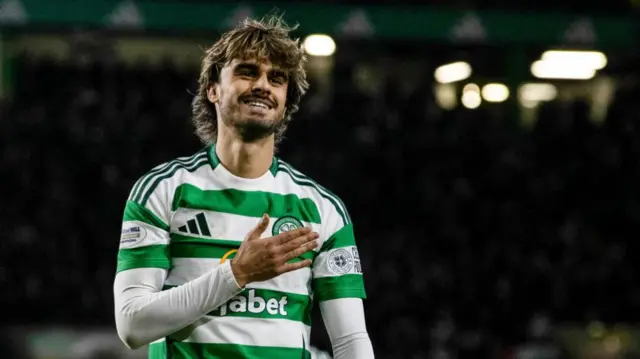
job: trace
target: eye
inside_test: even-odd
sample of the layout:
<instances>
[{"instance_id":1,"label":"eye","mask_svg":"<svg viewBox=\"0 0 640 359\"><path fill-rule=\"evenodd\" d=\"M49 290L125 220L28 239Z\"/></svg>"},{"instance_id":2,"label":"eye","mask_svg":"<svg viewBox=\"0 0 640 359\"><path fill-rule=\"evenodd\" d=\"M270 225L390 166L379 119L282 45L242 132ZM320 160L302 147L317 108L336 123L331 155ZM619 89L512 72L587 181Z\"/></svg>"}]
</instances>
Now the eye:
<instances>
[{"instance_id":1,"label":"eye","mask_svg":"<svg viewBox=\"0 0 640 359\"><path fill-rule=\"evenodd\" d=\"M238 76L249 77L254 77L256 74L256 70L254 69L243 67L236 69L236 73Z\"/></svg>"},{"instance_id":2,"label":"eye","mask_svg":"<svg viewBox=\"0 0 640 359\"><path fill-rule=\"evenodd\" d=\"M283 74L275 74L271 76L271 81L276 84L281 85L286 83L287 81L287 77Z\"/></svg>"}]
</instances>

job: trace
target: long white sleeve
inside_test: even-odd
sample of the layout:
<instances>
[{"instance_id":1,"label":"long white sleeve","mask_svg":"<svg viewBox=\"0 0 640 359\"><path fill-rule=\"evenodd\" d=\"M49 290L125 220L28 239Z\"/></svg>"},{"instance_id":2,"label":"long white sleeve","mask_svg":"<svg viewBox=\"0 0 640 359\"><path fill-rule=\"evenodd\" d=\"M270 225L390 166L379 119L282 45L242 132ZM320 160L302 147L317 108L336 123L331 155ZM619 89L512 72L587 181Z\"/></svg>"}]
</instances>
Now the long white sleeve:
<instances>
[{"instance_id":1,"label":"long white sleeve","mask_svg":"<svg viewBox=\"0 0 640 359\"><path fill-rule=\"evenodd\" d=\"M114 283L115 320L118 333L123 342L130 348L134 349L170 335L191 324L223 304L241 291L232 273L229 260L219 267L186 284L165 291L161 291L168 272L164 269L152 268L144 268L132 269L120 272L116 276Z\"/></svg>"},{"instance_id":2,"label":"long white sleeve","mask_svg":"<svg viewBox=\"0 0 640 359\"><path fill-rule=\"evenodd\" d=\"M329 336L332 344L334 359L374 359L374 354L371 341L367 332L363 304L362 299L356 298L343 298L320 302L321 313Z\"/></svg>"}]
</instances>

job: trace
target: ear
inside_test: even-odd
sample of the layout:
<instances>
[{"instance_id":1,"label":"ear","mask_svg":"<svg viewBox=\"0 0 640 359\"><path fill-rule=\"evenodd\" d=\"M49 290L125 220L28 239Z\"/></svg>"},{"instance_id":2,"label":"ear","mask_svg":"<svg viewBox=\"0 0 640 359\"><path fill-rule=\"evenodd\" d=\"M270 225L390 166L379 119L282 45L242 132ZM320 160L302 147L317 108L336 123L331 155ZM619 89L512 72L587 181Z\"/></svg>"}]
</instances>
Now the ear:
<instances>
[{"instance_id":1,"label":"ear","mask_svg":"<svg viewBox=\"0 0 640 359\"><path fill-rule=\"evenodd\" d=\"M216 103L218 102L219 98L218 90L216 84L213 85L208 88L207 93L207 97L210 102L215 104Z\"/></svg>"}]
</instances>

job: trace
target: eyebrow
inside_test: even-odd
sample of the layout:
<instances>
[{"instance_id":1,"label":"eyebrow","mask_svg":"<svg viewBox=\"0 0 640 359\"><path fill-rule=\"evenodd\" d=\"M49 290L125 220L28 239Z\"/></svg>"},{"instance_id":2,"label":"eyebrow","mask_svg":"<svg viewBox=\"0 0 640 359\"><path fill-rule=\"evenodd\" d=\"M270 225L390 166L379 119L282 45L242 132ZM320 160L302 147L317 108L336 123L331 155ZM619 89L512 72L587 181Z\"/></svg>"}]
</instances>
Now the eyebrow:
<instances>
[{"instance_id":1,"label":"eyebrow","mask_svg":"<svg viewBox=\"0 0 640 359\"><path fill-rule=\"evenodd\" d=\"M257 64L249 63L238 63L234 68L234 70L241 70L243 69L254 70L258 68L258 66Z\"/></svg>"},{"instance_id":2,"label":"eyebrow","mask_svg":"<svg viewBox=\"0 0 640 359\"><path fill-rule=\"evenodd\" d=\"M255 63L247 62L237 64L234 68L234 71L246 69L244 70L257 70L259 67L259 65ZM277 67L272 67L268 72L273 75L282 76L288 78L288 73L284 70L281 69Z\"/></svg>"}]
</instances>

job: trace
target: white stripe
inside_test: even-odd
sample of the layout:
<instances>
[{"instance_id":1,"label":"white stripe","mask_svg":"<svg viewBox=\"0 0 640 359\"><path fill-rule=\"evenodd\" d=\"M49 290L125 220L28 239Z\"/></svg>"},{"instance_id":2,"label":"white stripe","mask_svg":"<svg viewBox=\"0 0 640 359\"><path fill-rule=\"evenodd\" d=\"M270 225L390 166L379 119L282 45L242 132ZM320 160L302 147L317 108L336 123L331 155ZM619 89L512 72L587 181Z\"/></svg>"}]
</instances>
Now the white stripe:
<instances>
[{"instance_id":1,"label":"white stripe","mask_svg":"<svg viewBox=\"0 0 640 359\"><path fill-rule=\"evenodd\" d=\"M202 238L211 238L241 242L246 236L258 223L260 219L255 217L250 217L233 214L194 209L179 208L172 217L170 232L178 234ZM177 231L179 227L186 225L189 220L194 219L199 213L204 213L211 236L207 237ZM261 236L261 238L268 238L273 236L272 232L274 223L279 219L271 216L269 226ZM304 226L308 227L317 232L321 230L321 225L308 222L302 222Z\"/></svg>"},{"instance_id":2,"label":"white stripe","mask_svg":"<svg viewBox=\"0 0 640 359\"><path fill-rule=\"evenodd\" d=\"M168 233L159 228L140 221L125 221L122 225L121 239L119 249L129 249L143 247L153 245L165 245L169 244L170 238ZM138 227L140 231L137 238L134 233L127 231L134 227Z\"/></svg>"},{"instance_id":3,"label":"white stripe","mask_svg":"<svg viewBox=\"0 0 640 359\"><path fill-rule=\"evenodd\" d=\"M143 177L146 182L146 178L153 178L146 184L145 188L139 188L137 192L136 191L136 196L143 198L147 192L156 181L159 178L169 173L179 166L187 168L191 168L194 164L202 160L207 158L206 153L199 153L195 155L187 157L182 157L172 161L168 162L166 167L160 171ZM187 161L190 157L191 159Z\"/></svg>"},{"instance_id":4,"label":"white stripe","mask_svg":"<svg viewBox=\"0 0 640 359\"><path fill-rule=\"evenodd\" d=\"M306 268L302 268L295 271L286 273L267 281L250 283L247 287L252 288L274 290L296 294L309 295L309 289L307 285L311 276L311 268L307 267Z\"/></svg>"},{"instance_id":5,"label":"white stripe","mask_svg":"<svg viewBox=\"0 0 640 359\"><path fill-rule=\"evenodd\" d=\"M172 268L165 281L165 285L175 286L184 284L201 276L208 272L213 270L220 266L220 259L200 258L172 258Z\"/></svg>"},{"instance_id":6,"label":"white stripe","mask_svg":"<svg viewBox=\"0 0 640 359\"><path fill-rule=\"evenodd\" d=\"M313 274L313 278L333 277L348 274L360 274L356 268L356 260L352 254L356 246L348 246L330 250L325 252L321 252L316 258L314 263ZM340 254L340 258L334 257ZM341 259L340 262L336 262L337 259Z\"/></svg>"},{"instance_id":7,"label":"white stripe","mask_svg":"<svg viewBox=\"0 0 640 359\"><path fill-rule=\"evenodd\" d=\"M302 348L303 342L309 344L310 327L300 322L283 319L260 319L237 317L214 317L206 316L199 321L175 334L175 338L187 342L214 344L229 344L292 348Z\"/></svg>"},{"instance_id":8,"label":"white stripe","mask_svg":"<svg viewBox=\"0 0 640 359\"><path fill-rule=\"evenodd\" d=\"M174 286L183 284L193 280L219 267L220 263L220 259L198 258L172 258L173 266L164 284ZM303 268L292 272L286 273L267 281L250 283L247 287L248 289L252 288L274 290L294 294L309 295L309 288L306 286L311 275L311 268Z\"/></svg>"}]
</instances>

